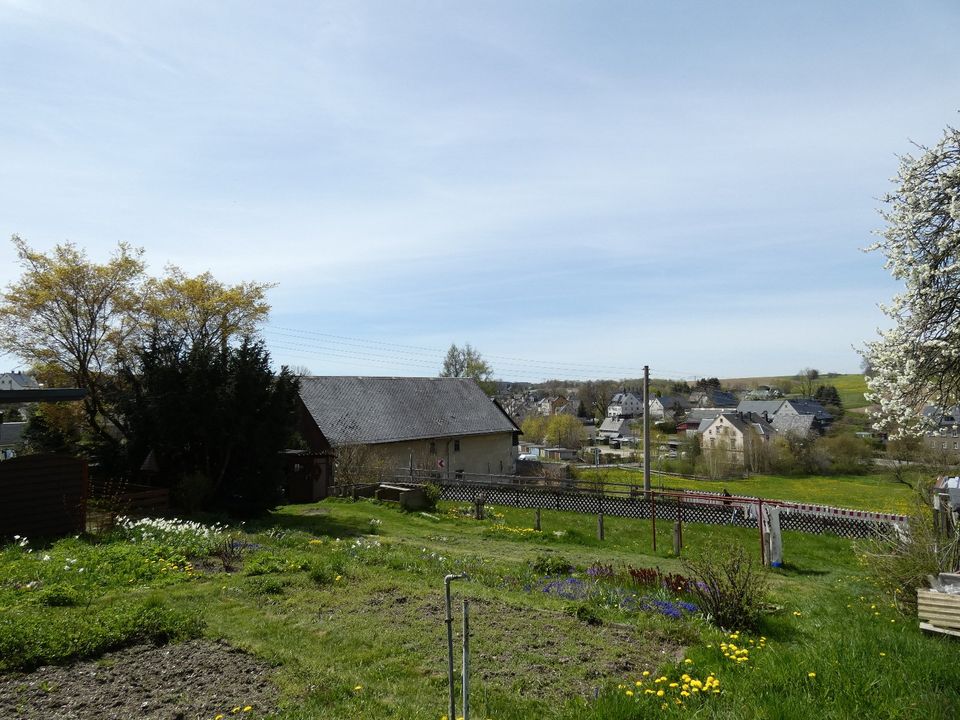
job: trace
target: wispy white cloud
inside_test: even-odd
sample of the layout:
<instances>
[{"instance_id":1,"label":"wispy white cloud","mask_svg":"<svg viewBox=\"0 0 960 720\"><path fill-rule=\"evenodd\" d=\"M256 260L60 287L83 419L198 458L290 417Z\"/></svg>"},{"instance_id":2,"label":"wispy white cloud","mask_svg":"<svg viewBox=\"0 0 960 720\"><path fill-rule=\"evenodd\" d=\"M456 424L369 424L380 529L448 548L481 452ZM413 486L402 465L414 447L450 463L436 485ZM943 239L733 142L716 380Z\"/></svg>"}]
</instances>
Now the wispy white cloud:
<instances>
[{"instance_id":1,"label":"wispy white cloud","mask_svg":"<svg viewBox=\"0 0 960 720\"><path fill-rule=\"evenodd\" d=\"M736 374L735 364L773 365L814 348L821 354L800 364L857 366L849 344L869 335L880 318L874 306L893 290L877 258L858 254L880 222L874 210L909 136L931 141L954 115L960 82L950 24L960 9L816 3L799 7L635 4L555 7L490 3L481 6L327 2L291 6L0 2L0 95L13 110L0 116L0 232L21 234L43 247L67 238L102 254L120 239L144 245L155 270L170 262L233 280L254 277L281 283L272 295L277 315L305 326L345 328L352 335L469 339L492 354L597 359L615 366L656 348L657 363L684 367L691 343L709 344L697 372ZM11 248L0 248L0 282L15 277ZM700 305L701 297L724 298L725 314ZM851 289L838 311L826 301L840 288ZM917 27L925 28L922 44L903 40Z\"/></svg>"}]
</instances>

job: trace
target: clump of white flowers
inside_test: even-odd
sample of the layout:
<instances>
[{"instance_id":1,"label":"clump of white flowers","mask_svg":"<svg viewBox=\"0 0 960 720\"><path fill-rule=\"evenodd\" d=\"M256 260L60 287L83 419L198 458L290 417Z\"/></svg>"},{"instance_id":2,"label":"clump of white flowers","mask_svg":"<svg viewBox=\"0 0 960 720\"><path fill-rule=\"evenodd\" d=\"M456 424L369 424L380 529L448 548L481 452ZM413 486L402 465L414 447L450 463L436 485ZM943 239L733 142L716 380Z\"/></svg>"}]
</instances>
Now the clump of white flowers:
<instances>
[{"instance_id":1,"label":"clump of white flowers","mask_svg":"<svg viewBox=\"0 0 960 720\"><path fill-rule=\"evenodd\" d=\"M924 429L920 411L926 402L946 407L960 401L960 131L948 127L941 141L932 148L918 146L919 157L903 156L896 179L897 189L883 198L888 206L881 212L888 226L879 233L881 239L866 250L882 252L886 259L884 267L905 287L888 305L881 308L896 323L891 329L880 331L880 339L866 344L864 355L869 362L867 399L878 404L875 427L898 435L917 434Z\"/></svg>"},{"instance_id":2,"label":"clump of white flowers","mask_svg":"<svg viewBox=\"0 0 960 720\"><path fill-rule=\"evenodd\" d=\"M207 554L228 529L227 525L219 523L208 525L196 522L174 519L150 518L133 519L119 516L116 527L117 532L128 541L139 543L154 543L169 548L174 548L186 554L199 556Z\"/></svg>"}]
</instances>

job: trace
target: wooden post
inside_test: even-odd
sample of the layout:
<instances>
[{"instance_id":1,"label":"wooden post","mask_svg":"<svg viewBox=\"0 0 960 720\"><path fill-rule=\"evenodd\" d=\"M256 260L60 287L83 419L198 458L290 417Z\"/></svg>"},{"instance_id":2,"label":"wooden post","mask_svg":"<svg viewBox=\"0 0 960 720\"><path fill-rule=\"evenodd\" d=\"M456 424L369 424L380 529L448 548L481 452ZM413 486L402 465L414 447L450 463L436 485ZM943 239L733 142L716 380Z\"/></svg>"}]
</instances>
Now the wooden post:
<instances>
[{"instance_id":1,"label":"wooden post","mask_svg":"<svg viewBox=\"0 0 960 720\"><path fill-rule=\"evenodd\" d=\"M676 530L678 537L679 548L682 548L682 505L681 498L682 497L678 496L677 501L677 515ZM679 555L679 551L677 554Z\"/></svg>"},{"instance_id":2,"label":"wooden post","mask_svg":"<svg viewBox=\"0 0 960 720\"><path fill-rule=\"evenodd\" d=\"M643 472L644 491L650 491L651 487L650 474L650 438L649 405L649 367L644 365L643 392L643 402L644 406L643 419L643 457L644 459Z\"/></svg>"},{"instance_id":3,"label":"wooden post","mask_svg":"<svg viewBox=\"0 0 960 720\"><path fill-rule=\"evenodd\" d=\"M761 565L765 565L765 558L766 556L764 544L765 544L763 529L763 500L759 498L757 511L758 513L758 524L760 539L760 561Z\"/></svg>"},{"instance_id":4,"label":"wooden post","mask_svg":"<svg viewBox=\"0 0 960 720\"><path fill-rule=\"evenodd\" d=\"M652 491L648 491L648 496L650 500L651 506L652 536L652 548L655 553L657 548L656 525L656 508L655 495Z\"/></svg>"},{"instance_id":5,"label":"wooden post","mask_svg":"<svg viewBox=\"0 0 960 720\"><path fill-rule=\"evenodd\" d=\"M597 517L597 532L599 540L604 540L604 517L602 513L599 513Z\"/></svg>"},{"instance_id":6,"label":"wooden post","mask_svg":"<svg viewBox=\"0 0 960 720\"><path fill-rule=\"evenodd\" d=\"M535 519L534 528L537 532L541 530L541 509L537 508L535 512Z\"/></svg>"},{"instance_id":7,"label":"wooden post","mask_svg":"<svg viewBox=\"0 0 960 720\"><path fill-rule=\"evenodd\" d=\"M673 530L673 551L675 556L679 557L681 552L681 532L680 525L679 521L675 522Z\"/></svg>"}]
</instances>

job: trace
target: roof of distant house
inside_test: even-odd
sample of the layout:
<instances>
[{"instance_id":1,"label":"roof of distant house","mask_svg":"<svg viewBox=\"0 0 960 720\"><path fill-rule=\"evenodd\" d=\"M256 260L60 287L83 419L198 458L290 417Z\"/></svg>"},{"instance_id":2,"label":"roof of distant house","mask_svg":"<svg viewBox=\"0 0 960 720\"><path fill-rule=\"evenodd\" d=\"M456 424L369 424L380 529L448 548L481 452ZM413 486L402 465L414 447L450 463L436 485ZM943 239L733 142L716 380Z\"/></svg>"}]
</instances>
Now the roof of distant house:
<instances>
[{"instance_id":1,"label":"roof of distant house","mask_svg":"<svg viewBox=\"0 0 960 720\"><path fill-rule=\"evenodd\" d=\"M673 409L677 407L682 409L686 409L690 407L690 403L688 399L678 396L668 395L656 398L665 409Z\"/></svg>"},{"instance_id":2,"label":"roof of distant house","mask_svg":"<svg viewBox=\"0 0 960 720\"><path fill-rule=\"evenodd\" d=\"M300 396L306 409L328 442L333 446L395 442L409 440L487 434L520 431L500 406L488 397L471 378L391 377L316 376L300 378Z\"/></svg>"},{"instance_id":3,"label":"roof of distant house","mask_svg":"<svg viewBox=\"0 0 960 720\"><path fill-rule=\"evenodd\" d=\"M0 373L0 388L11 390L16 390L39 389L40 385L34 377L21 372L10 372L8 373Z\"/></svg>"},{"instance_id":4,"label":"roof of distant house","mask_svg":"<svg viewBox=\"0 0 960 720\"><path fill-rule=\"evenodd\" d=\"M817 401L809 399L789 399L784 401L792 406L800 414L807 414L816 416L818 420L825 421L833 420L833 416L824 408L822 404Z\"/></svg>"},{"instance_id":5,"label":"roof of distant house","mask_svg":"<svg viewBox=\"0 0 960 720\"><path fill-rule=\"evenodd\" d=\"M735 413L735 410L731 408L692 408L686 415L684 420L688 423L697 422L704 419L711 420L722 414L727 415Z\"/></svg>"},{"instance_id":6,"label":"roof of distant house","mask_svg":"<svg viewBox=\"0 0 960 720\"><path fill-rule=\"evenodd\" d=\"M696 404L701 404L707 401L711 407L735 407L737 404L737 400L734 394L726 391L711 389L706 390L694 390L689 397L690 402Z\"/></svg>"},{"instance_id":7,"label":"roof of distant house","mask_svg":"<svg viewBox=\"0 0 960 720\"><path fill-rule=\"evenodd\" d=\"M776 430L782 433L790 433L802 435L809 435L815 427L818 420L816 416L812 414L793 414L781 413L776 415L772 418L771 423Z\"/></svg>"},{"instance_id":8,"label":"roof of distant house","mask_svg":"<svg viewBox=\"0 0 960 720\"><path fill-rule=\"evenodd\" d=\"M630 420L623 418L614 418L606 417L602 422L599 428L599 432L614 432L622 434L629 432L629 426Z\"/></svg>"},{"instance_id":9,"label":"roof of distant house","mask_svg":"<svg viewBox=\"0 0 960 720\"><path fill-rule=\"evenodd\" d=\"M773 400L742 400L737 406L737 411L744 413L753 413L761 415L765 412L771 417L780 410L785 400L781 399L775 399Z\"/></svg>"}]
</instances>

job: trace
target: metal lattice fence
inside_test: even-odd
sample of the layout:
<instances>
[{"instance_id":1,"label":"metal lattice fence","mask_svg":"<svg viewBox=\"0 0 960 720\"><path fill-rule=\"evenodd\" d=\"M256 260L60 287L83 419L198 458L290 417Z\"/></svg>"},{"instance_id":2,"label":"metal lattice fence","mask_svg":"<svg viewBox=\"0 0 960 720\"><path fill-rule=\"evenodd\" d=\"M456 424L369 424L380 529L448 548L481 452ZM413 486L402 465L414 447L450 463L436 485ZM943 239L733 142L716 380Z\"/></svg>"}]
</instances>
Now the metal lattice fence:
<instances>
[{"instance_id":1,"label":"metal lattice fence","mask_svg":"<svg viewBox=\"0 0 960 720\"><path fill-rule=\"evenodd\" d=\"M699 492L644 491L640 486L608 483L598 484L566 480L550 480L504 476L437 477L437 473L421 474L405 472L394 477L397 485L420 485L426 482L438 484L443 500L475 503L480 499L489 504L523 508L563 511L640 519L649 519L752 528L757 528L764 507L778 507L780 526L783 530L817 534L832 534L847 538L864 538L906 521L905 517L897 515Z\"/></svg>"}]
</instances>

